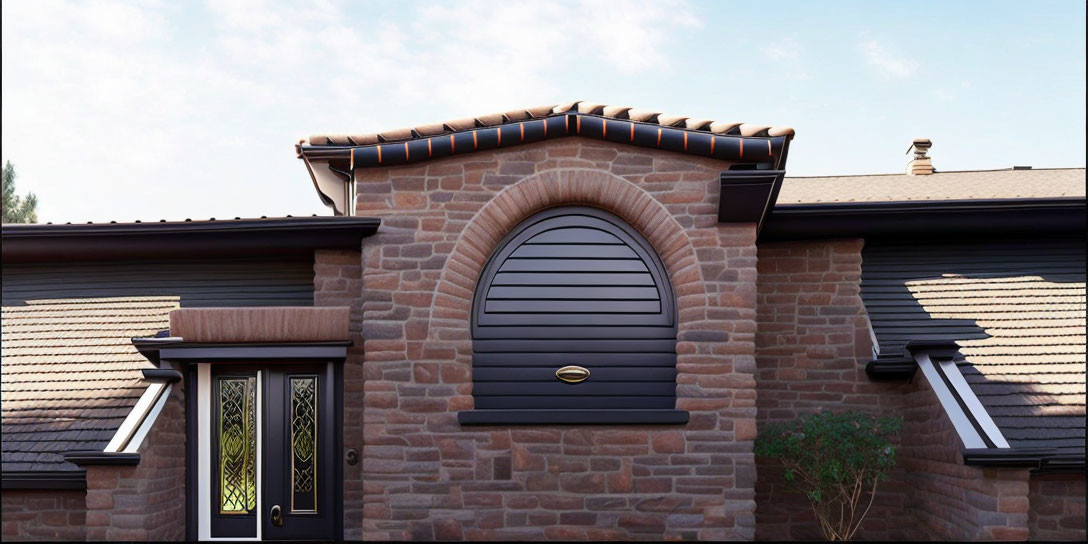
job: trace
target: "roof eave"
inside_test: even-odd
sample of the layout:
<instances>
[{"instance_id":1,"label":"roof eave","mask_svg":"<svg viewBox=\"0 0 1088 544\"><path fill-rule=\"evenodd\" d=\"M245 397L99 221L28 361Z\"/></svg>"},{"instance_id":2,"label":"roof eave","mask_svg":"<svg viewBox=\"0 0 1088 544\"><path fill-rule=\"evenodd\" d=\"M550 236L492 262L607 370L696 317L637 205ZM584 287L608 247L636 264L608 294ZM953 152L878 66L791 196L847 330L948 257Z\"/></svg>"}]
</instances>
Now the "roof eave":
<instances>
[{"instance_id":1,"label":"roof eave","mask_svg":"<svg viewBox=\"0 0 1088 544\"><path fill-rule=\"evenodd\" d=\"M12 490L83 490L87 488L85 470L64 470L62 471L3 471L0 475L0 488L5 491Z\"/></svg>"},{"instance_id":2,"label":"roof eave","mask_svg":"<svg viewBox=\"0 0 1088 544\"><path fill-rule=\"evenodd\" d=\"M1050 473L1083 472L1085 468L1085 454L1081 453L1071 453L1056 449L1046 448L967 448L962 451L964 464L969 466L992 467L1021 467L1033 469L1033 472Z\"/></svg>"},{"instance_id":3,"label":"roof eave","mask_svg":"<svg viewBox=\"0 0 1088 544\"><path fill-rule=\"evenodd\" d=\"M808 204L778 204L768 216L760 241L842 238L888 239L932 237L989 236L1023 233L1074 234L1083 236L1085 229L1085 197L1080 197L874 202L847 202Z\"/></svg>"},{"instance_id":4,"label":"roof eave","mask_svg":"<svg viewBox=\"0 0 1088 544\"><path fill-rule=\"evenodd\" d=\"M101 224L75 225L3 225L3 263L16 263L85 260L106 260L126 258L235 256L305 254L317 249L359 248L362 239L375 233L380 224L378 218L309 217L297 218L170 223Z\"/></svg>"},{"instance_id":5,"label":"roof eave","mask_svg":"<svg viewBox=\"0 0 1088 544\"><path fill-rule=\"evenodd\" d=\"M296 145L296 153L304 162L323 203L331 206L337 215L352 215L352 174L356 169L388 167L415 163L495 149L519 146L558 138L580 137L715 159L734 165L747 165L760 171L785 169L785 161L792 132L779 134L765 131L749 134L738 132L715 133L711 131L670 126L587 113L567 112L540 118L518 120L491 126L477 126L467 129L394 141L381 141L364 145L308 145L302 141ZM781 184L781 180L774 186L769 205L759 208L764 211L770 208Z\"/></svg>"}]
</instances>

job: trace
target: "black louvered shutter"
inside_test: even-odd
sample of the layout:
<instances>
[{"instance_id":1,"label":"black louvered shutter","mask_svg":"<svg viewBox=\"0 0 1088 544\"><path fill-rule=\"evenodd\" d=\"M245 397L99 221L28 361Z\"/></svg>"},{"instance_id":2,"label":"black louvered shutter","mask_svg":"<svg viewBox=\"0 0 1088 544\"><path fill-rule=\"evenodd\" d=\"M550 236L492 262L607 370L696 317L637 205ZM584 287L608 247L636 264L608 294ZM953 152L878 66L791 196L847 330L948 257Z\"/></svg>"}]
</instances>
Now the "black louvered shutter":
<instances>
[{"instance_id":1,"label":"black louvered shutter","mask_svg":"<svg viewBox=\"0 0 1088 544\"><path fill-rule=\"evenodd\" d=\"M676 351L676 312L671 285L658 256L637 231L615 216L597 209L578 207L548 209L525 220L502 241L486 265L476 290L473 306L473 388L476 410L672 410L675 406ZM580 383L567 383L557 378L556 370L572 364L589 370L589 377Z\"/></svg>"}]
</instances>

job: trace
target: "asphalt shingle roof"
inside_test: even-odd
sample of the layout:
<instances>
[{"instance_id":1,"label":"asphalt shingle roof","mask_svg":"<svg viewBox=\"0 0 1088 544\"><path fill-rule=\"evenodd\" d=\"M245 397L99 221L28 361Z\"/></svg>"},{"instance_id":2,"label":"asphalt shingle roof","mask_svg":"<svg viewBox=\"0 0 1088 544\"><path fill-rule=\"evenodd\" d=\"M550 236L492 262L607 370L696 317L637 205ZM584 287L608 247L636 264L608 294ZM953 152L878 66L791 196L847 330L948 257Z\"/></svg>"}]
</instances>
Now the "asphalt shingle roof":
<instances>
[{"instance_id":1,"label":"asphalt shingle roof","mask_svg":"<svg viewBox=\"0 0 1088 544\"><path fill-rule=\"evenodd\" d=\"M179 306L178 296L32 300L2 307L2 427L2 471L58 471L79 469L63 460L63 453L72 450L103 450L146 387L140 370L154 366L131 345L131 337L150 336L168 327L168 313Z\"/></svg>"},{"instance_id":2,"label":"asphalt shingle roof","mask_svg":"<svg viewBox=\"0 0 1088 544\"><path fill-rule=\"evenodd\" d=\"M1085 168L1057 168L1053 169L1006 169L1000 170L939 172L929 175L914 175L898 174L814 177L786 177L777 200L779 205L854 202L878 202L1034 198L1085 197Z\"/></svg>"},{"instance_id":3,"label":"asphalt shingle roof","mask_svg":"<svg viewBox=\"0 0 1088 544\"><path fill-rule=\"evenodd\" d=\"M908 340L955 340L964 359L957 366L1012 447L1041 447L1083 452L1085 445L1086 306L1085 257L1084 239L1065 241L1029 240L992 243L903 244L872 244L863 251L862 295L883 355L901 353Z\"/></svg>"}]
</instances>

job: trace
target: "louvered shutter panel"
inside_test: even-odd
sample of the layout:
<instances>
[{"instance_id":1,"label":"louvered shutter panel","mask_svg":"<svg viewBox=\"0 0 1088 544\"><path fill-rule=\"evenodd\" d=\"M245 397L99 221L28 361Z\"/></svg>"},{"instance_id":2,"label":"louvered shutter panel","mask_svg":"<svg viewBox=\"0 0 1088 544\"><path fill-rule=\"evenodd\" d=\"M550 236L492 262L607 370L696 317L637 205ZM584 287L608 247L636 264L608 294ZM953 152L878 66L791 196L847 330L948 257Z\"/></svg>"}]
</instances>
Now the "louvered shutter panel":
<instances>
[{"instance_id":1,"label":"louvered shutter panel","mask_svg":"<svg viewBox=\"0 0 1088 544\"><path fill-rule=\"evenodd\" d=\"M587 410L674 409L675 403L676 353L676 312L671 285L660 259L640 234L616 216L592 208L568 207L546 210L522 222L500 244L488 262L477 287L473 307L473 390L476 410ZM556 378L557 368L573 364L591 371L587 380L569 384Z\"/></svg>"}]
</instances>

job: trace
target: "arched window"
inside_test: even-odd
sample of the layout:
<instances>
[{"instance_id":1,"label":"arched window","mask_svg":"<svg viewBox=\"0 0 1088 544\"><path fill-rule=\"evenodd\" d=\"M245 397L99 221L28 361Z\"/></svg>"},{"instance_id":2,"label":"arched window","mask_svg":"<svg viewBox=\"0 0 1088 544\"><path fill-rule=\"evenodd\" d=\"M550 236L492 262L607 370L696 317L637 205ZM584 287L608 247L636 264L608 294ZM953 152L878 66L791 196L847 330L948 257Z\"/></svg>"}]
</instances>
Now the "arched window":
<instances>
[{"instance_id":1,"label":"arched window","mask_svg":"<svg viewBox=\"0 0 1088 544\"><path fill-rule=\"evenodd\" d=\"M595 208L562 207L545 210L523 221L502 240L486 264L475 291L472 312L474 410L458 414L462 424L541 423L686 423L688 413L675 410L677 316L671 283L658 256L642 236L618 217Z\"/></svg>"}]
</instances>

